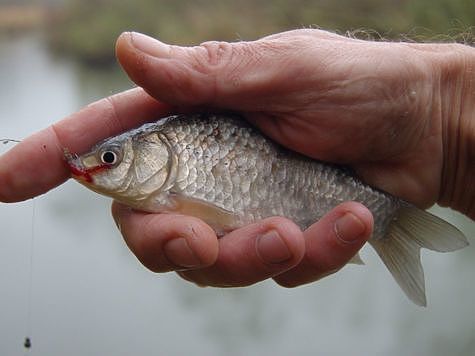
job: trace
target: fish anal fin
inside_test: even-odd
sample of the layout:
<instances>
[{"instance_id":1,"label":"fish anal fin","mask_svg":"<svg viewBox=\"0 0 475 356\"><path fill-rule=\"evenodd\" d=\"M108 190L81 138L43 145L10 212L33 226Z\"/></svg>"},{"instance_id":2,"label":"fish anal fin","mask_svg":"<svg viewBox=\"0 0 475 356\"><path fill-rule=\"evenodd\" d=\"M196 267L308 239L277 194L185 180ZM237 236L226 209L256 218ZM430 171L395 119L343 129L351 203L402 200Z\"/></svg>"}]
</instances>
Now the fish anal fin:
<instances>
[{"instance_id":1,"label":"fish anal fin","mask_svg":"<svg viewBox=\"0 0 475 356\"><path fill-rule=\"evenodd\" d=\"M348 263L352 264L361 265L365 265L365 264L361 257L359 253L358 253L352 257L349 261Z\"/></svg>"},{"instance_id":2,"label":"fish anal fin","mask_svg":"<svg viewBox=\"0 0 475 356\"><path fill-rule=\"evenodd\" d=\"M216 232L220 236L238 227L238 223L236 214L208 202L199 199L187 197L187 196L177 193L170 194L170 199L173 203L173 211L179 213L196 217L204 221L212 227Z\"/></svg>"}]
</instances>

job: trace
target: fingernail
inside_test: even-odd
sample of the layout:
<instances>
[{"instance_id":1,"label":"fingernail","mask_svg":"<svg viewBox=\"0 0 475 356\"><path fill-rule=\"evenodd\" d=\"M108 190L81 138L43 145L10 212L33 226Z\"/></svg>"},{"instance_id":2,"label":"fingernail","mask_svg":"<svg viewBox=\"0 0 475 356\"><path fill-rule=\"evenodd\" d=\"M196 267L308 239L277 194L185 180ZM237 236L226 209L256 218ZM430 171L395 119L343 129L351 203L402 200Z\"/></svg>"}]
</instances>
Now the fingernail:
<instances>
[{"instance_id":1,"label":"fingernail","mask_svg":"<svg viewBox=\"0 0 475 356\"><path fill-rule=\"evenodd\" d=\"M366 227L362 221L358 217L352 213L346 212L344 215L337 219L334 226L335 232L338 238L344 242L351 243L357 241L365 231Z\"/></svg>"},{"instance_id":2,"label":"fingernail","mask_svg":"<svg viewBox=\"0 0 475 356\"><path fill-rule=\"evenodd\" d=\"M165 255L170 262L177 266L187 268L197 267L201 265L200 261L195 255L189 246L185 238L176 238L166 243L163 249Z\"/></svg>"},{"instance_id":3,"label":"fingernail","mask_svg":"<svg viewBox=\"0 0 475 356\"><path fill-rule=\"evenodd\" d=\"M169 56L170 50L170 46L159 41L149 36L140 33L134 32L130 33L131 38L131 42L134 47L140 51L141 51L152 56L164 58Z\"/></svg>"},{"instance_id":4,"label":"fingernail","mask_svg":"<svg viewBox=\"0 0 475 356\"><path fill-rule=\"evenodd\" d=\"M256 243L257 245L257 252L260 257L263 261L267 263L274 264L282 263L290 259L292 256L286 244L280 236L275 230L271 230L260 236L259 236Z\"/></svg>"}]
</instances>

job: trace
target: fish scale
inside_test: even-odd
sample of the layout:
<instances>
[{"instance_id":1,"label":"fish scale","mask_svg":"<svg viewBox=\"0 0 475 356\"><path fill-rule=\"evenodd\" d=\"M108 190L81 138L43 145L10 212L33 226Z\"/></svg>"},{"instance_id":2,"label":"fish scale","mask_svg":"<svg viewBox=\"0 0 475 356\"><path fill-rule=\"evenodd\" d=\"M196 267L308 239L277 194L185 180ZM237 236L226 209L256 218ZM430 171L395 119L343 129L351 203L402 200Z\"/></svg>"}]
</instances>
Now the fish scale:
<instances>
[{"instance_id":1,"label":"fish scale","mask_svg":"<svg viewBox=\"0 0 475 356\"><path fill-rule=\"evenodd\" d=\"M450 224L400 199L365 184L353 175L349 169L320 162L289 150L268 139L237 115L194 114L168 117L103 141L82 156L66 155L73 176L86 187L143 211L161 213L177 212L196 216L208 223L220 234L270 216L280 215L291 219L304 229L341 203L350 200L358 201L368 207L374 218L374 227L370 242L407 296L417 305L426 305L424 278L419 255L420 247L442 252L453 251L466 246L467 242L463 234ZM113 163L103 162L104 153L115 158Z\"/></svg>"}]
</instances>

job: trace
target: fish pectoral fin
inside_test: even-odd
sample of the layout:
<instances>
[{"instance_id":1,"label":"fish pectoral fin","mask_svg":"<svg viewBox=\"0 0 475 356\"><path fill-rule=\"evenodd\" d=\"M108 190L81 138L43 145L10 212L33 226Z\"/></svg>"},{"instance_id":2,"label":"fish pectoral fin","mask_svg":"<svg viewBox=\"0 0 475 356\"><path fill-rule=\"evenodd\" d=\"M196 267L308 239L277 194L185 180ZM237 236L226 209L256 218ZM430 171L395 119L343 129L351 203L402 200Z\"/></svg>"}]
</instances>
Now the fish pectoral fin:
<instances>
[{"instance_id":1,"label":"fish pectoral fin","mask_svg":"<svg viewBox=\"0 0 475 356\"><path fill-rule=\"evenodd\" d=\"M178 193L170 193L170 200L173 202L174 212L178 212L182 214L196 217L204 221L214 229L219 237L230 231L238 227L238 223L236 214L213 204L199 199L188 197Z\"/></svg>"},{"instance_id":2,"label":"fish pectoral fin","mask_svg":"<svg viewBox=\"0 0 475 356\"><path fill-rule=\"evenodd\" d=\"M383 261L401 288L414 303L421 306L426 306L426 301L424 279L424 274L420 259L420 249L425 248L440 252L446 252L458 250L468 245L466 238L459 230L447 222L427 212L411 206L403 206L398 212L388 229L387 236L378 240L369 240L371 244Z\"/></svg>"}]
</instances>

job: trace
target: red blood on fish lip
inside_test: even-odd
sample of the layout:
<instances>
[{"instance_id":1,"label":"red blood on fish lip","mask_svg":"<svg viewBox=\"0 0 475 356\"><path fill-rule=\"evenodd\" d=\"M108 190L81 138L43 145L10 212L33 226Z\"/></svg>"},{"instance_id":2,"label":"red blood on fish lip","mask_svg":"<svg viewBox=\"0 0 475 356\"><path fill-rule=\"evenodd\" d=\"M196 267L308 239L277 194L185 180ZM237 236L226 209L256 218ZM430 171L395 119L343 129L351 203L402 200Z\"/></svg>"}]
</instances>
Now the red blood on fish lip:
<instances>
[{"instance_id":1,"label":"red blood on fish lip","mask_svg":"<svg viewBox=\"0 0 475 356\"><path fill-rule=\"evenodd\" d=\"M78 167L72 163L71 162L67 162L69 168L73 177L74 178L78 179L83 180L88 183L92 183L93 179L92 175L101 171L102 171L110 166L105 164L104 165L100 165L90 168L86 168L88 169Z\"/></svg>"}]
</instances>

